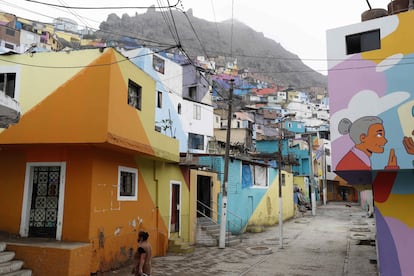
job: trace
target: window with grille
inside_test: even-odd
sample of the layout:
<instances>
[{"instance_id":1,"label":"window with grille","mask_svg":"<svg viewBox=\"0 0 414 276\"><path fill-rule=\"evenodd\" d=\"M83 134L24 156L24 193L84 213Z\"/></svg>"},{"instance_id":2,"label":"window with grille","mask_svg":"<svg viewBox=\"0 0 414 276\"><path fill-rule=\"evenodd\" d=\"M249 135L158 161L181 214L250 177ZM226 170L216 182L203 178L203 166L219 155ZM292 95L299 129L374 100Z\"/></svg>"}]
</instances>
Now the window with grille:
<instances>
[{"instance_id":1,"label":"window with grille","mask_svg":"<svg viewBox=\"0 0 414 276\"><path fill-rule=\"evenodd\" d=\"M193 119L200 120L201 120L201 106L199 105L194 105L193 108Z\"/></svg>"},{"instance_id":2,"label":"window with grille","mask_svg":"<svg viewBox=\"0 0 414 276\"><path fill-rule=\"evenodd\" d=\"M132 106L139 110L141 110L142 106L142 90L141 86L130 80L128 82L128 105Z\"/></svg>"},{"instance_id":3,"label":"window with grille","mask_svg":"<svg viewBox=\"0 0 414 276\"><path fill-rule=\"evenodd\" d=\"M118 200L123 201L133 200L137 200L138 196L138 170L136 169L127 167L119 166L118 171Z\"/></svg>"}]
</instances>

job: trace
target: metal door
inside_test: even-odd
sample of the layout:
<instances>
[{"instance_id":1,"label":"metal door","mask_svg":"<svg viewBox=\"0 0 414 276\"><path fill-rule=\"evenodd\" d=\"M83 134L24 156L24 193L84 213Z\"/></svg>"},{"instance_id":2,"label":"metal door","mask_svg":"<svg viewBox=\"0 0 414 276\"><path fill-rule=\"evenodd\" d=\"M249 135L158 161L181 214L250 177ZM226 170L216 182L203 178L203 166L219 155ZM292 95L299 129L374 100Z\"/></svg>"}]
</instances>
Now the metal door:
<instances>
[{"instance_id":1,"label":"metal door","mask_svg":"<svg viewBox=\"0 0 414 276\"><path fill-rule=\"evenodd\" d=\"M59 190L61 167L59 166L33 166L32 190L29 225L29 236L34 237L56 238L57 221L58 215Z\"/></svg>"}]
</instances>

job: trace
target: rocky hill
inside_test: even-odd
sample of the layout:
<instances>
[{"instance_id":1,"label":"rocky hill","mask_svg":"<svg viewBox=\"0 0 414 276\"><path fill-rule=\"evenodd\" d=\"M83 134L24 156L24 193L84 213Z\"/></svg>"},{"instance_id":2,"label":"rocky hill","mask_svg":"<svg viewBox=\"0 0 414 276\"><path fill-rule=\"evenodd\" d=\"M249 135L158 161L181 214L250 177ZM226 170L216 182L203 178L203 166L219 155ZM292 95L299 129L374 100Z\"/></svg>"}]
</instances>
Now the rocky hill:
<instances>
[{"instance_id":1,"label":"rocky hill","mask_svg":"<svg viewBox=\"0 0 414 276\"><path fill-rule=\"evenodd\" d=\"M120 39L123 35L138 39L139 43L149 46L157 46L161 48L161 44L174 45L179 41L187 54L191 57L199 56L216 57L236 57L239 68L248 68L250 72L254 72L267 76L276 83L304 90L310 87L327 87L327 81L325 76L313 70L302 62L298 56L283 48L279 43L266 37L261 33L240 22L234 21L228 21L217 23L204 20L193 16L191 9L185 13L178 11L172 11L174 20L170 18L170 13L163 13L151 8L145 13L132 16L124 14L121 18L115 14L109 14L106 21L100 23L100 30L97 35L109 40Z\"/></svg>"}]
</instances>

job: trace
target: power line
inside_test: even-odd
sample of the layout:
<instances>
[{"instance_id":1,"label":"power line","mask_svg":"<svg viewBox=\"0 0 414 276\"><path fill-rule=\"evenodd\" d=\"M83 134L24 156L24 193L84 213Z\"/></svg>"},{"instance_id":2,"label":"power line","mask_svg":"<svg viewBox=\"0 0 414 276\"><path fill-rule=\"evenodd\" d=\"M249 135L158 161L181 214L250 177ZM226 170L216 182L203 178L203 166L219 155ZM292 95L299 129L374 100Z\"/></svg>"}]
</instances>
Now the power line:
<instances>
[{"instance_id":1,"label":"power line","mask_svg":"<svg viewBox=\"0 0 414 276\"><path fill-rule=\"evenodd\" d=\"M76 9L93 10L112 9L145 9L152 8L154 7L142 6L119 6L103 7L99 7L75 6L60 5L38 1L32 0L24 0L24 1L42 5L71 9ZM159 7L158 6L159 9L166 8L171 8L175 7L179 4L181 0L178 0L176 4L171 6Z\"/></svg>"},{"instance_id":2,"label":"power line","mask_svg":"<svg viewBox=\"0 0 414 276\"><path fill-rule=\"evenodd\" d=\"M232 0L232 13L231 26L231 30L230 47L230 56L232 59L233 55L233 40L234 24L234 0Z\"/></svg>"},{"instance_id":3,"label":"power line","mask_svg":"<svg viewBox=\"0 0 414 276\"><path fill-rule=\"evenodd\" d=\"M324 61L342 61L345 59L341 58L302 58L296 57L288 58L290 57L285 57L267 56L269 55L263 56L257 55L241 54L233 53L234 57L247 57L267 60L268 59L284 60L299 61L313 61L317 62ZM212 55L230 56L233 54L232 53L226 52L214 51L210 50L210 51L206 50ZM393 58L385 57L380 57L376 58L370 58L370 60L372 60L381 61L385 59L390 60L397 60L402 59L397 57ZM367 59L361 58L353 58L352 61L367 61ZM202 48L190 47L186 47L194 50L203 51L203 49ZM404 59L414 59L414 57L404 57Z\"/></svg>"},{"instance_id":4,"label":"power line","mask_svg":"<svg viewBox=\"0 0 414 276\"><path fill-rule=\"evenodd\" d=\"M219 30L217 22L215 10L213 0L211 0L211 4L214 18L216 29L218 40L221 41L220 33Z\"/></svg>"},{"instance_id":5,"label":"power line","mask_svg":"<svg viewBox=\"0 0 414 276\"><path fill-rule=\"evenodd\" d=\"M202 50L205 55L210 62L210 59L204 46L194 27L194 26L191 21L189 17L185 11L181 10L180 10L185 16L189 24L199 43L202 48ZM210 64L211 66L211 63Z\"/></svg>"},{"instance_id":6,"label":"power line","mask_svg":"<svg viewBox=\"0 0 414 276\"><path fill-rule=\"evenodd\" d=\"M79 25L82 27L88 28L95 31L96 32L100 32L106 34L118 36L122 36L134 39L137 39L145 43L147 43L160 46L160 47L169 46L175 46L175 44L172 44L153 40L140 37L135 34L125 32L121 33L99 29L89 27L86 25ZM54 20L55 18L51 16L30 10L20 6L14 4L8 3L4 0L0 0L0 2L2 2L6 5L29 12L35 14ZM80 16L80 17L89 21L91 21L99 23L99 22L84 16ZM59 9L61 8L54 8L58 10L66 13L70 13L69 10ZM36 22L36 20L27 19L34 22ZM18 17L20 16L15 15ZM44 23L47 24L49 23Z\"/></svg>"},{"instance_id":7,"label":"power line","mask_svg":"<svg viewBox=\"0 0 414 276\"><path fill-rule=\"evenodd\" d=\"M84 24L88 27L91 28L83 19L76 11L72 11L71 9L67 9L68 11ZM66 6L66 3L62 0L58 0L61 4L65 4Z\"/></svg>"},{"instance_id":8,"label":"power line","mask_svg":"<svg viewBox=\"0 0 414 276\"><path fill-rule=\"evenodd\" d=\"M87 68L100 67L107 66L111 66L115 64L118 64L123 62L128 61L131 59L153 54L153 53L157 53L170 50L176 48L177 48L177 46L173 46L162 50L154 51L152 53L135 56L136 57L127 58L108 63L101 64L87 65L64 66L51 66L41 65L31 64L20 62L12 61L2 58L0 58L0 60L5 62L23 66L33 67L37 68L58 69L66 69Z\"/></svg>"},{"instance_id":9,"label":"power line","mask_svg":"<svg viewBox=\"0 0 414 276\"><path fill-rule=\"evenodd\" d=\"M178 35L178 34L172 14L170 19L167 15L167 12L162 12L163 8L161 11L161 14L170 32L173 39L177 45L181 45L180 42ZM161 5L160 0L157 0L157 1L161 7ZM171 12L171 8L170 11ZM173 28L174 26L174 30Z\"/></svg>"}]
</instances>

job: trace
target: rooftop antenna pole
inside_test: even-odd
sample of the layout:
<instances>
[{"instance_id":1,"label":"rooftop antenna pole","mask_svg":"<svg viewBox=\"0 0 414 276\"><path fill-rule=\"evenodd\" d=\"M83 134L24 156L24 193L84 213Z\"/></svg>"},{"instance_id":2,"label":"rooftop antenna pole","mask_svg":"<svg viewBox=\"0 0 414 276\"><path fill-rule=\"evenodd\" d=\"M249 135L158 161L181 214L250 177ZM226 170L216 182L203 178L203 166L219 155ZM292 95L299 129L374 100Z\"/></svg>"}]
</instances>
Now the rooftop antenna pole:
<instances>
[{"instance_id":1,"label":"rooftop antenna pole","mask_svg":"<svg viewBox=\"0 0 414 276\"><path fill-rule=\"evenodd\" d=\"M372 9L372 8L368 0L366 0L366 1L368 5L370 10Z\"/></svg>"}]
</instances>

